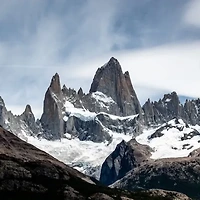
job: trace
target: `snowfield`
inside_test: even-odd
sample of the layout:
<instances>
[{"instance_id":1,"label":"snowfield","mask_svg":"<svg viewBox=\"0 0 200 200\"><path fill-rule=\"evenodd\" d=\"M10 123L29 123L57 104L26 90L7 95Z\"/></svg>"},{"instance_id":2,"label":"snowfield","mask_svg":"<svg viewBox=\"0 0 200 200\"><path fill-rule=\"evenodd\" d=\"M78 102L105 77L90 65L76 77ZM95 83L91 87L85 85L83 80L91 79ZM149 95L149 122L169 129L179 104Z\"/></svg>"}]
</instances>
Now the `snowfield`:
<instances>
[{"instance_id":1,"label":"snowfield","mask_svg":"<svg viewBox=\"0 0 200 200\"><path fill-rule=\"evenodd\" d=\"M117 144L121 142L122 140L129 141L132 137L133 136L120 134L112 132L113 141L109 144L108 142L102 143L95 143L91 141L81 141L77 138L71 139L63 139L55 141L49 141L44 139L38 140L37 138L31 137L27 137L27 142L32 144L42 150L43 150L56 158L61 161L88 175L91 175L99 179L101 167L102 164L109 154L113 152ZM66 136L69 137L69 134Z\"/></svg>"},{"instance_id":2,"label":"snowfield","mask_svg":"<svg viewBox=\"0 0 200 200\"><path fill-rule=\"evenodd\" d=\"M21 139L25 140L30 143L42 150L43 150L56 158L61 161L88 175L92 176L98 179L100 176L101 166L105 160L115 149L117 145L123 140L128 141L132 139L132 135L126 135L113 132L108 129L109 133L112 137L112 141L110 143L108 142L97 143L90 141L81 141L77 138L72 138L70 134L66 133L64 138L60 140L54 141L49 141L45 139L39 139L28 135L24 131L24 134L19 136ZM165 158L178 157L182 157L187 156L192 151L200 147L200 126L192 126L186 125L183 121L179 119L178 121L174 119L170 121L155 129L144 130L142 134L136 137L137 142L148 145L154 150L151 157L153 159ZM71 103L66 101L65 108L66 106L66 112L70 115L76 116L86 121L89 120L94 120L97 114L83 109L79 109L75 108ZM112 115L106 114L111 118L115 120L131 119L137 116L137 115L125 117L120 117ZM160 130L159 133L156 137L152 137L156 131ZM63 119L66 120L69 118L67 117ZM196 134L191 135L194 131Z\"/></svg>"},{"instance_id":3,"label":"snowfield","mask_svg":"<svg viewBox=\"0 0 200 200\"><path fill-rule=\"evenodd\" d=\"M161 132L164 136L154 138L152 139L148 138L155 132L155 129L144 130L142 134L136 137L137 142L148 145L154 150L151 157L153 159L165 158L180 157L184 157L189 155L189 153L198 148L200 148L200 135L197 135L192 137L191 138L190 133L196 130L200 133L200 126L196 125L197 126L189 126L187 127L183 120L179 119L177 124L176 125L175 120L172 120L167 123L172 128L166 128ZM188 135L187 139L183 140L181 139L185 136L183 135ZM158 128L165 127L166 123L161 126Z\"/></svg>"}]
</instances>

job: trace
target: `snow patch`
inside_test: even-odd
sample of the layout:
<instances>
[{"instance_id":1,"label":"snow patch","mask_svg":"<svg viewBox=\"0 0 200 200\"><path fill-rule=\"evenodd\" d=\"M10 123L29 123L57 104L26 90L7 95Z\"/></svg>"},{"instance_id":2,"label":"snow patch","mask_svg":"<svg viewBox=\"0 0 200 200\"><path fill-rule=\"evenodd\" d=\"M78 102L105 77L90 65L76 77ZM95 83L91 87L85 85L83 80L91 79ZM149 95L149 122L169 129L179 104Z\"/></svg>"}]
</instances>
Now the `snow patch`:
<instances>
[{"instance_id":1,"label":"snow patch","mask_svg":"<svg viewBox=\"0 0 200 200\"><path fill-rule=\"evenodd\" d=\"M64 116L64 121L67 121L68 119L68 117L73 116L74 116L81 119L83 121L89 121L94 120L95 116L96 118L96 113L88 111L88 110L80 108L75 108L73 104L71 102L67 101L66 101L64 105L66 114L68 115L66 116Z\"/></svg>"},{"instance_id":2,"label":"snow patch","mask_svg":"<svg viewBox=\"0 0 200 200\"><path fill-rule=\"evenodd\" d=\"M185 123L182 121L184 120L178 119L178 125L176 120L172 120L167 123L163 124L160 128L166 126L166 124L171 125L171 128L169 127L160 132L164 135L150 139L150 137L157 129L152 129L144 130L142 134L136 137L137 142L148 145L154 150L151 157L153 159L167 158L180 157L184 157L189 155L189 153L198 148L200 148L200 136L198 135L192 137L188 136L188 139L182 140L182 137L184 137L184 134L188 134L195 130L199 131L200 133L200 126L196 125L197 126L190 126L186 127Z\"/></svg>"},{"instance_id":3,"label":"snow patch","mask_svg":"<svg viewBox=\"0 0 200 200\"><path fill-rule=\"evenodd\" d=\"M164 101L166 102L170 102L171 100L172 99L168 98Z\"/></svg>"},{"instance_id":4,"label":"snow patch","mask_svg":"<svg viewBox=\"0 0 200 200\"><path fill-rule=\"evenodd\" d=\"M109 97L103 93L98 91L94 92L93 92L91 96L93 98L99 103L101 107L105 107L108 111L109 108L109 105L112 104L116 103L115 102L111 97Z\"/></svg>"},{"instance_id":5,"label":"snow patch","mask_svg":"<svg viewBox=\"0 0 200 200\"><path fill-rule=\"evenodd\" d=\"M108 155L109 155L113 152L116 147L116 145L122 141L122 140L129 141L132 137L133 136L120 134L113 132L109 134L112 134L113 139L111 143L105 142L99 143L95 143L91 141L81 141L77 138L69 139L67 138L55 141L50 141L43 139L37 140L39 139L29 136L27 136L27 141L40 149L41 149L45 151L64 163L69 165L86 174L95 176L97 178L101 177L100 176L100 172L102 163L104 162ZM91 172L87 170L92 168L96 169L92 175ZM65 135L70 137L70 134L65 134Z\"/></svg>"}]
</instances>

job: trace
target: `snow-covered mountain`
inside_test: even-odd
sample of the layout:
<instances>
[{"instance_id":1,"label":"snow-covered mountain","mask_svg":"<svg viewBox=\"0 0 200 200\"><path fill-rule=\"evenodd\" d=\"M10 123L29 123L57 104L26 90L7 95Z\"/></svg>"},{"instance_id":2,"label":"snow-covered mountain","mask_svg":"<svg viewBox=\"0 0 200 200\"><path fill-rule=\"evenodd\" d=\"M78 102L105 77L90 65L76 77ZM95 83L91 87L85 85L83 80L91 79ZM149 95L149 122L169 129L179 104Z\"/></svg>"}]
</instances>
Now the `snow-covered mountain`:
<instances>
[{"instance_id":1,"label":"snow-covered mountain","mask_svg":"<svg viewBox=\"0 0 200 200\"><path fill-rule=\"evenodd\" d=\"M141 106L131 82L130 76L128 72L123 73L120 64L115 58L111 58L107 63L97 70L92 83L89 93L85 94L81 88L77 91L65 86L61 87L59 75L57 73L53 76L44 98L43 113L40 120L36 120L29 105L27 105L22 115L16 116L6 109L3 99L0 99L0 125L16 134L21 138L47 152L64 162L89 175L99 178L102 164L109 155L114 151L116 146L123 140L127 142L134 137L141 144L148 145L152 148L151 159L178 157L186 156L195 149L200 147L200 100L188 100L183 104L180 103L178 95L174 92L170 94L165 94L163 98L158 101L151 102L149 98L145 104Z\"/></svg>"},{"instance_id":2,"label":"snow-covered mountain","mask_svg":"<svg viewBox=\"0 0 200 200\"><path fill-rule=\"evenodd\" d=\"M171 120L155 129L144 130L142 134L136 137L137 142L143 144L150 146L153 150L151 158L156 159L162 158L183 157L188 156L190 152L200 147L200 127L199 125L193 126L187 124L181 119L176 119L178 118Z\"/></svg>"}]
</instances>

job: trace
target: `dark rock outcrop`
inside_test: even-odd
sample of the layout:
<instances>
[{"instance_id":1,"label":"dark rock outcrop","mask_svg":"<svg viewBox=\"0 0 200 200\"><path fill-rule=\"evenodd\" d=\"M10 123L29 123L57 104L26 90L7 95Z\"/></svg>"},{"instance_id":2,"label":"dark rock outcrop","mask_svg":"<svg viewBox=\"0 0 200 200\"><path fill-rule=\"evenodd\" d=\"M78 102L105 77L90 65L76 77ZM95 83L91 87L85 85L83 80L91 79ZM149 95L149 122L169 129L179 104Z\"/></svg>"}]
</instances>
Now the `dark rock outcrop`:
<instances>
[{"instance_id":1,"label":"dark rock outcrop","mask_svg":"<svg viewBox=\"0 0 200 200\"><path fill-rule=\"evenodd\" d=\"M5 114L6 110L4 101L0 95L0 125L3 126L4 126L5 122Z\"/></svg>"},{"instance_id":2,"label":"dark rock outcrop","mask_svg":"<svg viewBox=\"0 0 200 200\"><path fill-rule=\"evenodd\" d=\"M189 200L189 199L191 200L188 196L184 195L184 194L173 191L169 191L156 189L152 189L145 191L142 193L146 193L152 197L161 199L169 199L171 198L175 200Z\"/></svg>"},{"instance_id":3,"label":"dark rock outcrop","mask_svg":"<svg viewBox=\"0 0 200 200\"><path fill-rule=\"evenodd\" d=\"M137 167L138 166L142 163L148 161L150 158L152 149L148 146L139 144L135 139L130 140L127 144L127 142L123 141L119 144L118 144L116 148L106 159L102 166L100 178L100 182L106 185L109 185L113 183L121 178L128 172L132 169Z\"/></svg>"},{"instance_id":4,"label":"dark rock outcrop","mask_svg":"<svg viewBox=\"0 0 200 200\"><path fill-rule=\"evenodd\" d=\"M149 98L145 104L144 104L142 108L144 113L144 117L145 125L150 126L158 126L158 125L166 122L174 118L179 118L183 119L186 123L193 125L197 125L196 124L200 125L200 99L192 100L188 100L183 104L181 104L178 96L175 91L170 94L165 94L163 98L158 101L151 102Z\"/></svg>"},{"instance_id":5,"label":"dark rock outcrop","mask_svg":"<svg viewBox=\"0 0 200 200\"><path fill-rule=\"evenodd\" d=\"M61 89L59 75L56 73L53 77L50 85L46 92L44 101L43 112L41 119L41 123L43 130L43 137L48 138L46 139L51 139L53 140L62 138L64 133L64 124L62 111L63 107L63 100L62 91Z\"/></svg>"},{"instance_id":6,"label":"dark rock outcrop","mask_svg":"<svg viewBox=\"0 0 200 200\"><path fill-rule=\"evenodd\" d=\"M90 140L94 142L98 142L109 141L112 139L107 130L103 127L101 123L97 118L92 120L85 121L75 116L70 116L67 121L66 124L66 132L72 135L72 137L76 137L83 141L86 140Z\"/></svg>"},{"instance_id":7,"label":"dark rock outcrop","mask_svg":"<svg viewBox=\"0 0 200 200\"><path fill-rule=\"evenodd\" d=\"M192 125L196 125L196 124L200 125L200 99L195 99L197 100L186 100L185 104L184 105L184 113L183 117L187 122L188 123Z\"/></svg>"},{"instance_id":8,"label":"dark rock outcrop","mask_svg":"<svg viewBox=\"0 0 200 200\"><path fill-rule=\"evenodd\" d=\"M173 92L170 94L165 94L164 97L157 102L150 102L149 98L148 101L144 104L143 108L144 112L144 116L145 124L149 126L161 124L170 120L176 117L178 118L183 116L184 112L183 109L183 105L181 105L177 94L175 93L177 92Z\"/></svg>"},{"instance_id":9,"label":"dark rock outcrop","mask_svg":"<svg viewBox=\"0 0 200 200\"><path fill-rule=\"evenodd\" d=\"M160 189L175 191L181 192L193 198L198 199L200 198L200 189L199 191L200 183L200 163L199 150L195 150L197 151L192 153L189 157L179 158L162 159L154 160L150 160L133 169L126 174L122 179L113 184L113 187L117 187L130 190L145 189L157 188Z\"/></svg>"},{"instance_id":10,"label":"dark rock outcrop","mask_svg":"<svg viewBox=\"0 0 200 200\"><path fill-rule=\"evenodd\" d=\"M135 199L133 200L149 199L149 200L161 197L159 193L153 196L152 197L152 192L144 191L146 192L137 192L133 193L116 189L109 188L98 185L98 182L65 165L46 153L23 141L11 133L0 127L0 193L1 199L21 199L40 200L44 199L55 200L53 199L62 200L71 200L108 199ZM170 198L162 197L165 199L184 199L182 198L175 198L177 194L169 195Z\"/></svg>"},{"instance_id":11,"label":"dark rock outcrop","mask_svg":"<svg viewBox=\"0 0 200 200\"><path fill-rule=\"evenodd\" d=\"M25 140L26 140L26 134L29 135L34 135L36 136L40 131L40 124L38 124L36 123L34 115L31 109L30 105L27 105L24 112L20 115L15 115L10 111L7 110L4 102L2 98L0 96L0 125L8 130L10 130L11 131Z\"/></svg>"},{"instance_id":12,"label":"dark rock outcrop","mask_svg":"<svg viewBox=\"0 0 200 200\"><path fill-rule=\"evenodd\" d=\"M2 199L26 199L24 198L33 199L42 199L46 198L51 199L84 199L82 195L75 189L69 183L77 182L82 182L93 183L90 179L84 175L68 167L43 151L41 151L33 146L24 142L9 132L2 128L0 128L0 184L0 194Z\"/></svg>"},{"instance_id":13,"label":"dark rock outcrop","mask_svg":"<svg viewBox=\"0 0 200 200\"><path fill-rule=\"evenodd\" d=\"M98 69L94 77L92 84L91 83L90 93L97 92L97 91L101 92L109 97L110 97L116 102L120 112L119 115L125 116L137 114L141 114L142 110L140 104L138 100L130 79L129 73L127 71L124 75L121 68L121 67L119 63L116 59L112 57L107 64L106 64L102 67Z\"/></svg>"},{"instance_id":14,"label":"dark rock outcrop","mask_svg":"<svg viewBox=\"0 0 200 200\"><path fill-rule=\"evenodd\" d=\"M40 129L39 123L38 125L36 122L35 117L33 113L30 105L28 105L25 107L25 111L19 116L22 121L24 121L28 128L28 132L32 134L30 135L37 135L39 133Z\"/></svg>"},{"instance_id":15,"label":"dark rock outcrop","mask_svg":"<svg viewBox=\"0 0 200 200\"><path fill-rule=\"evenodd\" d=\"M142 128L140 123L139 122L139 116L132 117L121 117L123 118L112 116L106 113L99 113L92 118L90 119L85 119L80 116L76 116L70 115L67 116L67 120L65 123L65 132L70 133L73 137L77 137L81 140L90 140L94 142L100 142L107 141L111 142L112 138L112 132L116 132L116 133L132 135L134 137L133 138L140 134L142 132Z\"/></svg>"}]
</instances>

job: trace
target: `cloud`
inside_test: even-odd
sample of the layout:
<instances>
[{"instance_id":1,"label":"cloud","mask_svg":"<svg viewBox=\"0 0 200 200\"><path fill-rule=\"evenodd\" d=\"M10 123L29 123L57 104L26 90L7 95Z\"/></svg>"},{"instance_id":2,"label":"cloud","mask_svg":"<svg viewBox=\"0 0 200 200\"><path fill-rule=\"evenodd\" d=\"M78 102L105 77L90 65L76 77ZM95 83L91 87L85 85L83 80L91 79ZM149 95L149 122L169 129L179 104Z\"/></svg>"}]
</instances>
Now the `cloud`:
<instances>
[{"instance_id":1,"label":"cloud","mask_svg":"<svg viewBox=\"0 0 200 200\"><path fill-rule=\"evenodd\" d=\"M200 28L200 1L198 0L193 0L189 1L189 2L186 7L186 11L185 13L184 20L187 24Z\"/></svg>"},{"instance_id":2,"label":"cloud","mask_svg":"<svg viewBox=\"0 0 200 200\"><path fill-rule=\"evenodd\" d=\"M114 56L118 59L121 64L124 71L129 71L135 89L142 103L150 96L154 100L159 97L161 98L164 93L169 92L176 91L179 95L193 97L195 98L200 97L200 91L198 87L200 84L199 73L200 75L200 41L195 41L197 42L190 43L167 45L147 49L143 50L127 51L121 51L117 52L104 56L101 58L97 58L92 62L83 64L82 71L80 66L77 66L78 71L75 69L71 75L72 79L84 80L87 85L86 90L87 90L97 66L101 66L108 61L109 57Z\"/></svg>"},{"instance_id":3,"label":"cloud","mask_svg":"<svg viewBox=\"0 0 200 200\"><path fill-rule=\"evenodd\" d=\"M42 105L45 92L50 82L51 77L57 72L60 74L62 83L77 90L81 85L86 93L89 88L96 70L106 62L108 61L111 56L115 56L120 62L124 70L130 71L131 77L135 88L141 101L144 102L147 97L158 98L162 93L174 90L183 95L200 96L197 87L191 87L198 84L197 74L199 73L198 42L187 44L185 41L196 39L199 40L200 35L198 31L193 32L187 27L181 28L182 12L184 20L187 12L191 9L187 0L180 0L159 1L145 0L141 2L127 0L126 3L114 0L108 1L79 0L69 1L62 0L58 1L38 0L14 0L8 1L0 0L0 24L1 28L0 37L0 68L1 72L0 87L0 94L4 99L8 109L14 108L14 113L19 114L23 111L26 104L31 104L34 112L42 110ZM183 82L187 79L187 84ZM38 113L36 117L40 117Z\"/></svg>"},{"instance_id":4,"label":"cloud","mask_svg":"<svg viewBox=\"0 0 200 200\"><path fill-rule=\"evenodd\" d=\"M15 108L14 113L18 114L24 110L25 104L30 103L33 108L33 112L40 107L42 113L42 101L44 97L44 93L48 86L51 78L56 72L65 74L70 80L70 74L73 70L76 63L80 63L83 59L87 60L110 50L115 43L122 45L124 37L116 34L110 34L112 21L115 15L116 7L113 1L105 3L99 2L94 3L92 0L67 2L62 0L57 3L50 2L45 0L44 1L32 0L28 1L22 0L13 0L11 1L0 1L1 5L0 12L0 23L1 27L0 38L0 67L1 73L0 86L0 94L4 99L8 108Z\"/></svg>"}]
</instances>

